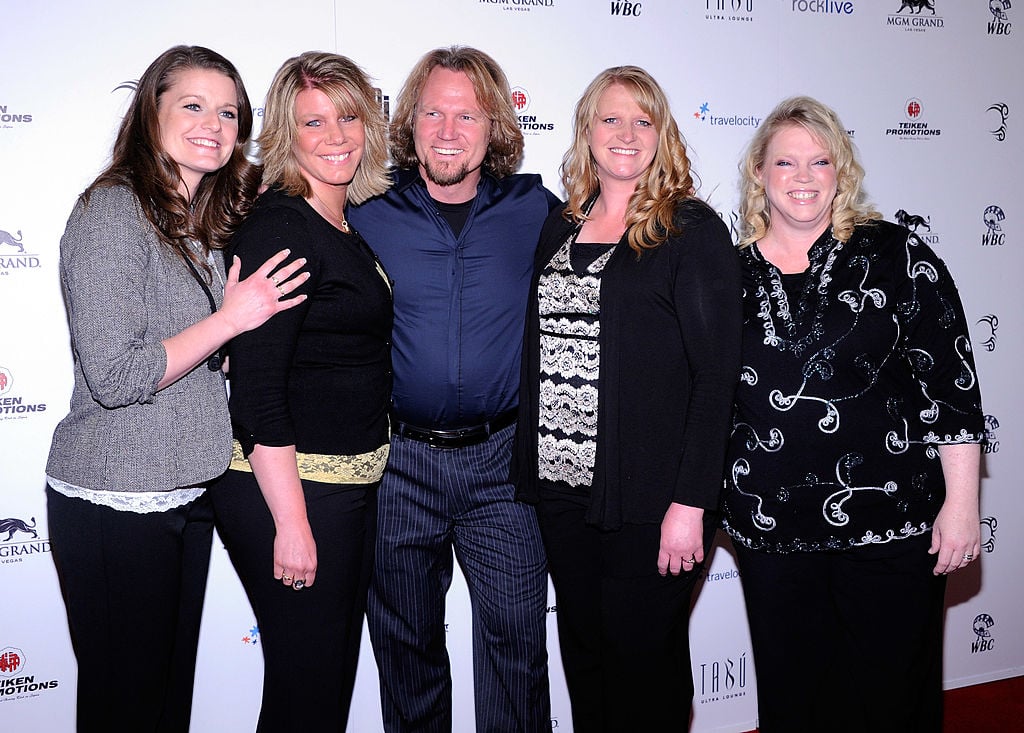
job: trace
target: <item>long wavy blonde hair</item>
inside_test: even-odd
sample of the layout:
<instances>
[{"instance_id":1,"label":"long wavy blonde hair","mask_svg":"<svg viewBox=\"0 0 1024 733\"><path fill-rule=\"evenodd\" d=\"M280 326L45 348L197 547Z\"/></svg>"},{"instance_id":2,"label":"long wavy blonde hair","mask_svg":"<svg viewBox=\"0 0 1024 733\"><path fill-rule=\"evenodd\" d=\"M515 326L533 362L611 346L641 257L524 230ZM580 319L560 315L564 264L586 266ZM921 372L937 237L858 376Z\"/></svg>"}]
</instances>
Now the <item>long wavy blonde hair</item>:
<instances>
[{"instance_id":1,"label":"long wavy blonde hair","mask_svg":"<svg viewBox=\"0 0 1024 733\"><path fill-rule=\"evenodd\" d=\"M671 113L667 97L653 77L642 68L634 66L616 66L602 71L587 87L575 108L573 143L564 156L561 167L562 182L568 198L564 215L568 220L580 223L587 220L585 209L588 203L600 190L596 162L589 148L588 138L596 117L600 97L611 86L620 85L630 93L642 111L651 117L651 121L658 133L658 148L650 165L641 177L629 202L626 214L627 239L630 247L638 253L658 246L679 229L673 219L677 202L694 195L695 187L685 142Z\"/></svg>"},{"instance_id":2,"label":"long wavy blonde hair","mask_svg":"<svg viewBox=\"0 0 1024 733\"><path fill-rule=\"evenodd\" d=\"M759 176L766 160L768 146L776 134L789 127L796 125L803 127L827 149L837 176L837 191L832 204L831 225L834 238L843 242L849 239L855 226L883 218L867 201L862 186L865 171L856 158L856 153L847 133L836 112L822 103L808 96L796 96L781 101L760 125L752 140L740 165L741 178L740 193L741 198L739 215L742 228L739 245L743 247L764 237L771 228L770 208L766 193Z\"/></svg>"}]
</instances>

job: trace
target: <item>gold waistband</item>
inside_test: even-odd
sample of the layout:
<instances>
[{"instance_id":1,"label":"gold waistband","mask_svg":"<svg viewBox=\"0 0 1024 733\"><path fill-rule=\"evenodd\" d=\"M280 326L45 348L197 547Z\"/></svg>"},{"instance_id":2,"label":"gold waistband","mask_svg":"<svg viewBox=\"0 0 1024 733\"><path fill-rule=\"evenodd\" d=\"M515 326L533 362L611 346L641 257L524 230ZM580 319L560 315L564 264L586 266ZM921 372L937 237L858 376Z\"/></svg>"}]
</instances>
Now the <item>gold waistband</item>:
<instances>
[{"instance_id":1,"label":"gold waistband","mask_svg":"<svg viewBox=\"0 0 1024 733\"><path fill-rule=\"evenodd\" d=\"M333 455L297 453L298 472L301 479L333 484L371 484L381 479L388 458L390 445L386 443L376 450L358 455ZM235 439L229 469L247 472L252 472L251 465L243 453L240 443Z\"/></svg>"}]
</instances>

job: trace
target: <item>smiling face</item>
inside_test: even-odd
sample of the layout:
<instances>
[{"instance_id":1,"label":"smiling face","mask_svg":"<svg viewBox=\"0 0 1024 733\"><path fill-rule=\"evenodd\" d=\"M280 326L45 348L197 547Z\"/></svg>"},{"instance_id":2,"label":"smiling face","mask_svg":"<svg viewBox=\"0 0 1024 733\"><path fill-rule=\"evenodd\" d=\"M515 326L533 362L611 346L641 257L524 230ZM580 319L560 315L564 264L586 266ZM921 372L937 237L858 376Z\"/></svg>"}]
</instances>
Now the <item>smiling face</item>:
<instances>
[{"instance_id":1,"label":"smiling face","mask_svg":"<svg viewBox=\"0 0 1024 733\"><path fill-rule=\"evenodd\" d=\"M436 199L453 203L468 201L475 195L489 143L491 123L479 104L471 80L465 73L436 66L430 73L423 87L416 107L413 136L420 171L432 196Z\"/></svg>"},{"instance_id":2,"label":"smiling face","mask_svg":"<svg viewBox=\"0 0 1024 733\"><path fill-rule=\"evenodd\" d=\"M831 220L833 200L837 192L837 173L832 157L823 143L801 125L795 124L783 128L773 136L767 147L765 161L758 173L759 180L765 189L769 205L772 228L786 228L794 232L816 237L826 230Z\"/></svg>"},{"instance_id":3,"label":"smiling face","mask_svg":"<svg viewBox=\"0 0 1024 733\"><path fill-rule=\"evenodd\" d=\"M319 89L303 89L296 97L294 109L297 131L292 153L303 176L315 192L326 198L329 189L335 189L328 200L332 199L338 194L337 188L346 188L354 178L365 149L365 128L362 119L352 112L339 113L328 96Z\"/></svg>"},{"instance_id":4,"label":"smiling face","mask_svg":"<svg viewBox=\"0 0 1024 733\"><path fill-rule=\"evenodd\" d=\"M598 178L604 188L617 182L628 182L634 187L639 179L649 167L657 152L659 137L651 116L642 111L630 90L620 84L612 84L599 97L587 137L589 147L596 164Z\"/></svg>"},{"instance_id":5,"label":"smiling face","mask_svg":"<svg viewBox=\"0 0 1024 733\"><path fill-rule=\"evenodd\" d=\"M182 180L179 190L188 200L194 194L203 176L224 166L232 154L238 135L238 101L235 83L223 73L208 69L185 69L175 74L170 85L158 99L158 116L161 145L164 151L178 166Z\"/></svg>"}]
</instances>

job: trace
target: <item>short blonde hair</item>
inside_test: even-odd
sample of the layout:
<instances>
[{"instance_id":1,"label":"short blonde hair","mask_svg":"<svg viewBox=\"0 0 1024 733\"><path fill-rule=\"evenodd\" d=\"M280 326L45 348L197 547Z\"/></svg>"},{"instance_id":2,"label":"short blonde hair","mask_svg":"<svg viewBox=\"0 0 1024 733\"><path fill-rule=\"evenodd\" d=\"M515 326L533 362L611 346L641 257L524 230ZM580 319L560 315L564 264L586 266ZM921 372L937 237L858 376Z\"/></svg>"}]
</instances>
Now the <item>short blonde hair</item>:
<instances>
[{"instance_id":1,"label":"short blonde hair","mask_svg":"<svg viewBox=\"0 0 1024 733\"><path fill-rule=\"evenodd\" d=\"M297 95L305 89L318 89L329 98L339 114L355 114L363 123L365 131L365 151L348 190L348 201L354 205L386 191L390 185L387 167L387 124L374 90L362 69L347 57L325 52L307 52L286 61L275 75L267 95L263 129L258 138L264 170L264 184L278 186L290 195L304 197L311 196L311 189L292 154L298 131L295 109Z\"/></svg>"},{"instance_id":2,"label":"short blonde hair","mask_svg":"<svg viewBox=\"0 0 1024 733\"><path fill-rule=\"evenodd\" d=\"M879 219L881 215L866 200L862 187L864 170L857 160L854 148L845 129L835 111L811 97L797 96L781 101L762 123L755 134L741 163L740 219L741 229L740 246L746 246L764 237L771 228L770 212L766 192L760 180L760 174L766 161L768 147L775 135L791 126L801 126L827 149L837 175L837 192L832 204L831 225L835 239L846 242L852 234L855 226Z\"/></svg>"}]
</instances>

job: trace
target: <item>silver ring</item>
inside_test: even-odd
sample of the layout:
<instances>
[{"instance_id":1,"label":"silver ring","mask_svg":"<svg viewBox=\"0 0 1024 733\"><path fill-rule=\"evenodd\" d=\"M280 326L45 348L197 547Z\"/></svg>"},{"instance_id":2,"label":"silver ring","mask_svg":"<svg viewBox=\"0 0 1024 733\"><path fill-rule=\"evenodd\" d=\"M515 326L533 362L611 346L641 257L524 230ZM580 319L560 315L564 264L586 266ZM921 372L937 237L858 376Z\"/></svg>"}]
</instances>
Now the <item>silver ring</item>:
<instances>
[{"instance_id":1,"label":"silver ring","mask_svg":"<svg viewBox=\"0 0 1024 733\"><path fill-rule=\"evenodd\" d=\"M297 580L295 580L292 586L295 590L300 590L305 587L305 582L302 578Z\"/></svg>"},{"instance_id":2,"label":"silver ring","mask_svg":"<svg viewBox=\"0 0 1024 733\"><path fill-rule=\"evenodd\" d=\"M973 554L969 553L964 553L963 556L963 561L969 562L974 559L973 558Z\"/></svg>"}]
</instances>

